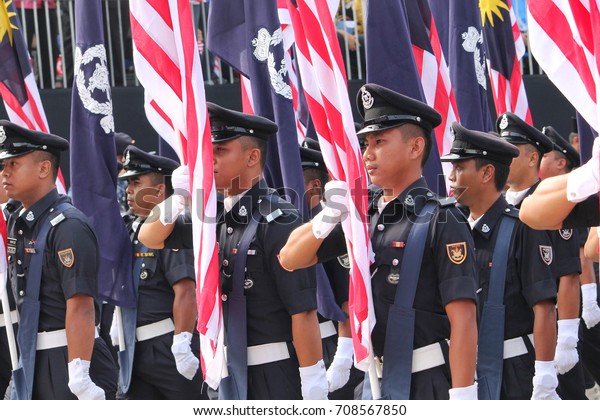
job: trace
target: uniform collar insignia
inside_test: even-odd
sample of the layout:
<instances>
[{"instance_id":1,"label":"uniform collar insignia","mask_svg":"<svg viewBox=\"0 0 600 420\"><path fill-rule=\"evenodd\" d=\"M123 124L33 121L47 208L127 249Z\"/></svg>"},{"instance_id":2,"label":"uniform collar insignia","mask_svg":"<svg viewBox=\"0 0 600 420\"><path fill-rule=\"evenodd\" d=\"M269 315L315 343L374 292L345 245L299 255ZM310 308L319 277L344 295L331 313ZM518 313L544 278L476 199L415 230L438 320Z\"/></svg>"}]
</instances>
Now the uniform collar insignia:
<instances>
[{"instance_id":1,"label":"uniform collar insignia","mask_svg":"<svg viewBox=\"0 0 600 420\"><path fill-rule=\"evenodd\" d=\"M405 205L412 206L416 205L414 199L411 194L407 195L404 201Z\"/></svg>"},{"instance_id":2,"label":"uniform collar insignia","mask_svg":"<svg viewBox=\"0 0 600 420\"><path fill-rule=\"evenodd\" d=\"M482 228L481 229L483 233L488 233L490 231L490 227L486 224L483 224Z\"/></svg>"},{"instance_id":3,"label":"uniform collar insignia","mask_svg":"<svg viewBox=\"0 0 600 420\"><path fill-rule=\"evenodd\" d=\"M35 218L35 217L32 211L29 211L26 215L25 219L30 222L34 220Z\"/></svg>"},{"instance_id":4,"label":"uniform collar insignia","mask_svg":"<svg viewBox=\"0 0 600 420\"><path fill-rule=\"evenodd\" d=\"M243 217L247 216L248 212L245 206L243 204L239 209L238 215Z\"/></svg>"}]
</instances>

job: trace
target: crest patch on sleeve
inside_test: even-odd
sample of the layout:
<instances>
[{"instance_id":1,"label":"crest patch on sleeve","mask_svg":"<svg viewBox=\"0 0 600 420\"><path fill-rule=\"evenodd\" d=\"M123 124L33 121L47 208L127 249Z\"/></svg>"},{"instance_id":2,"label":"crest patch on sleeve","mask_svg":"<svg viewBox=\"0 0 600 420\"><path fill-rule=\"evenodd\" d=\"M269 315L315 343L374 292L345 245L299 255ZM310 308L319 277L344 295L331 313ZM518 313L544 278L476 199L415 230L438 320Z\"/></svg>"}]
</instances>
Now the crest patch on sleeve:
<instances>
[{"instance_id":1,"label":"crest patch on sleeve","mask_svg":"<svg viewBox=\"0 0 600 420\"><path fill-rule=\"evenodd\" d=\"M462 264L466 259L467 255L467 251L466 242L461 242L459 243L446 244L447 252L448 257L452 263L457 264Z\"/></svg>"},{"instance_id":2,"label":"crest patch on sleeve","mask_svg":"<svg viewBox=\"0 0 600 420\"><path fill-rule=\"evenodd\" d=\"M72 248L67 248L69 249L62 250L58 252L59 259L60 261L65 267L70 268L74 265L74 254Z\"/></svg>"},{"instance_id":3,"label":"crest patch on sleeve","mask_svg":"<svg viewBox=\"0 0 600 420\"><path fill-rule=\"evenodd\" d=\"M553 250L551 246L540 245L539 248L542 261L547 265L551 264L553 260Z\"/></svg>"}]
</instances>

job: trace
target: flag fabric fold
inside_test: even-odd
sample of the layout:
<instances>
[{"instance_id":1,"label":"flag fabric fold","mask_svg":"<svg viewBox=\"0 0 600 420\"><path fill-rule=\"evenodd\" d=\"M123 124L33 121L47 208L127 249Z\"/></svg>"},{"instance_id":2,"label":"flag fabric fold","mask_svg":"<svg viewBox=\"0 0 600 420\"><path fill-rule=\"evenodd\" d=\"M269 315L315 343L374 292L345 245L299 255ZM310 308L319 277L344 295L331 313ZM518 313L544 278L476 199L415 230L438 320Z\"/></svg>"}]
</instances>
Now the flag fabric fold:
<instances>
[{"instance_id":1,"label":"flag fabric fold","mask_svg":"<svg viewBox=\"0 0 600 420\"><path fill-rule=\"evenodd\" d=\"M145 89L146 113L148 119L155 129L176 151L181 162L189 167L192 196L192 221L196 282L201 363L205 380L212 389L218 389L224 363L223 322L216 236L216 214L217 196L214 181L212 145L200 58L198 52L195 32L189 0L130 0L130 9L136 74Z\"/></svg>"},{"instance_id":2,"label":"flag fabric fold","mask_svg":"<svg viewBox=\"0 0 600 420\"><path fill-rule=\"evenodd\" d=\"M76 39L74 77L72 94L70 159L71 167L71 181L73 204L83 212L88 218L97 238L99 251L98 292L99 298L112 304L127 307L135 307L136 297L132 279L131 252L131 242L125 225L121 217L116 192L117 172L116 151L112 110L112 104L102 22L101 0L75 0Z\"/></svg>"}]
</instances>

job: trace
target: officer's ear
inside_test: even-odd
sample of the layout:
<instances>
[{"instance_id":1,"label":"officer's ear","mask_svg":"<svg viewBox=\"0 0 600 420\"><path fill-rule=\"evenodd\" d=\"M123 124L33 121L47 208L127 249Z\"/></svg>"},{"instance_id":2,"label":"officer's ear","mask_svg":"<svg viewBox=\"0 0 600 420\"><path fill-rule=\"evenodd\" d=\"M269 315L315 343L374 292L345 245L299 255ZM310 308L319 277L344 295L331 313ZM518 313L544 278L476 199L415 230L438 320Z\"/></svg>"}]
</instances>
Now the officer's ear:
<instances>
[{"instance_id":1,"label":"officer's ear","mask_svg":"<svg viewBox=\"0 0 600 420\"><path fill-rule=\"evenodd\" d=\"M483 169L482 174L482 183L487 183L491 182L494 183L495 181L495 169L494 165L490 164L486 164L482 169Z\"/></svg>"},{"instance_id":2,"label":"officer's ear","mask_svg":"<svg viewBox=\"0 0 600 420\"><path fill-rule=\"evenodd\" d=\"M40 179L42 179L53 176L52 163L50 160L44 159L45 160L40 160L39 164L39 175Z\"/></svg>"}]
</instances>

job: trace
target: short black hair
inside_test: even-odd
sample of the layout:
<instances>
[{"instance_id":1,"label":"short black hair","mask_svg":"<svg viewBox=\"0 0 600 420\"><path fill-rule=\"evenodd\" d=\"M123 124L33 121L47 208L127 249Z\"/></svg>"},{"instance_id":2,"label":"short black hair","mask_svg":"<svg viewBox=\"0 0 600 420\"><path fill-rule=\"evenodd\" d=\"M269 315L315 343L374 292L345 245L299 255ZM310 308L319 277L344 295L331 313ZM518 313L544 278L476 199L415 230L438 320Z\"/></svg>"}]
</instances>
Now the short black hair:
<instances>
[{"instance_id":1,"label":"short black hair","mask_svg":"<svg viewBox=\"0 0 600 420\"><path fill-rule=\"evenodd\" d=\"M495 161L483 158L475 158L476 171L487 165L492 165L495 170L495 175L494 182L496 190L500 192L504 190L509 175L510 169L510 165L503 164Z\"/></svg>"},{"instance_id":2,"label":"short black hair","mask_svg":"<svg viewBox=\"0 0 600 420\"><path fill-rule=\"evenodd\" d=\"M422 158L421 163L421 168L424 168L427 160L431 152L433 139L432 139L431 132L427 132L425 129L420 126L413 124L405 124L400 127L404 130L405 135L409 138L422 137L425 139L425 147Z\"/></svg>"},{"instance_id":3,"label":"short black hair","mask_svg":"<svg viewBox=\"0 0 600 420\"><path fill-rule=\"evenodd\" d=\"M258 148L261 154L260 158L260 162L261 168L264 168L266 164L267 148L268 142L262 139L250 136L244 136L240 138L245 149L250 148Z\"/></svg>"},{"instance_id":4,"label":"short black hair","mask_svg":"<svg viewBox=\"0 0 600 420\"><path fill-rule=\"evenodd\" d=\"M53 180L56 181L60 165L60 157L48 151L39 150L35 152L37 152L39 157L38 162L44 161L45 160L49 160L51 164Z\"/></svg>"},{"instance_id":5,"label":"short black hair","mask_svg":"<svg viewBox=\"0 0 600 420\"><path fill-rule=\"evenodd\" d=\"M321 169L314 167L307 167L303 169L304 181L306 183L317 178L321 183L323 189L325 185L329 180L329 174L325 171Z\"/></svg>"},{"instance_id":6,"label":"short black hair","mask_svg":"<svg viewBox=\"0 0 600 420\"><path fill-rule=\"evenodd\" d=\"M161 173L152 172L147 173L154 186L161 184L165 184L165 198L170 197L174 191L172 186L171 177L170 175L166 175Z\"/></svg>"}]
</instances>

